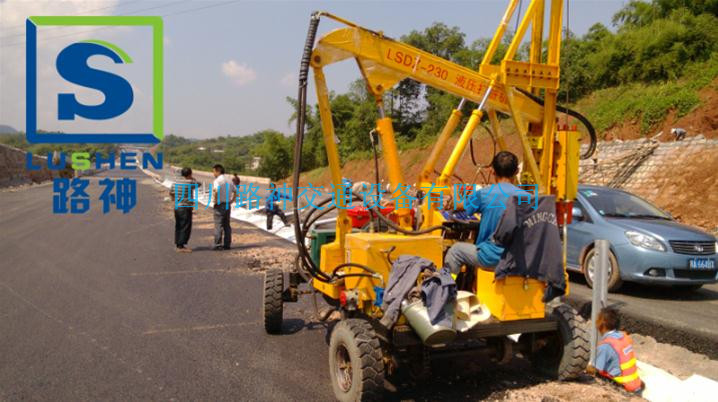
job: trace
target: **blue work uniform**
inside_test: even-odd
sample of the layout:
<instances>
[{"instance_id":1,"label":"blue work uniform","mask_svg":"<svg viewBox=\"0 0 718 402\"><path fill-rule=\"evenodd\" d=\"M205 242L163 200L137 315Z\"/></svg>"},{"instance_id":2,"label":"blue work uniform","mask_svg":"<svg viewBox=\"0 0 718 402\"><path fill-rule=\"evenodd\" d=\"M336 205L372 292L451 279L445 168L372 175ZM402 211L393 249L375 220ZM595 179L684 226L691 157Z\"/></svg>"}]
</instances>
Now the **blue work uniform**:
<instances>
[{"instance_id":1,"label":"blue work uniform","mask_svg":"<svg viewBox=\"0 0 718 402\"><path fill-rule=\"evenodd\" d=\"M525 196L530 194L510 183L499 183L480 189L472 194L464 204L465 211L470 215L477 213L481 214L480 226L476 241L477 252L479 261L483 267L495 267L498 263L504 250L504 248L494 243L491 238L506 208L507 203L511 196L521 194Z\"/></svg>"},{"instance_id":2,"label":"blue work uniform","mask_svg":"<svg viewBox=\"0 0 718 402\"><path fill-rule=\"evenodd\" d=\"M290 196L282 193L278 189L274 189L265 199L265 206L268 211L273 211L278 207L274 204L282 200L286 200L290 201L292 200Z\"/></svg>"},{"instance_id":3,"label":"blue work uniform","mask_svg":"<svg viewBox=\"0 0 718 402\"><path fill-rule=\"evenodd\" d=\"M620 363L618 353L612 348L610 344L604 343L598 345L596 353L595 368L600 371L606 372L612 377L617 377L621 375ZM601 338L605 339L609 337L620 339L623 335L618 331L614 330L606 333Z\"/></svg>"}]
</instances>

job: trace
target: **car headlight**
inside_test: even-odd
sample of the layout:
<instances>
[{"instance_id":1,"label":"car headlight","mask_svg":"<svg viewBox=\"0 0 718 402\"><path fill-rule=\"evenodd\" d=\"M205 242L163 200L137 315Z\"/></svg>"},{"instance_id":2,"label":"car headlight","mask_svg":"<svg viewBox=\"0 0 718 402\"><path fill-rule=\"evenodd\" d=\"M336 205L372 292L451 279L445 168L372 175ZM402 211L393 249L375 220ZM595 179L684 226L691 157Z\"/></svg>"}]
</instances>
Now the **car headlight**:
<instances>
[{"instance_id":1,"label":"car headlight","mask_svg":"<svg viewBox=\"0 0 718 402\"><path fill-rule=\"evenodd\" d=\"M631 244L635 246L658 251L665 251L665 248L661 242L657 239L655 237L638 232L634 231L626 231L625 234Z\"/></svg>"}]
</instances>

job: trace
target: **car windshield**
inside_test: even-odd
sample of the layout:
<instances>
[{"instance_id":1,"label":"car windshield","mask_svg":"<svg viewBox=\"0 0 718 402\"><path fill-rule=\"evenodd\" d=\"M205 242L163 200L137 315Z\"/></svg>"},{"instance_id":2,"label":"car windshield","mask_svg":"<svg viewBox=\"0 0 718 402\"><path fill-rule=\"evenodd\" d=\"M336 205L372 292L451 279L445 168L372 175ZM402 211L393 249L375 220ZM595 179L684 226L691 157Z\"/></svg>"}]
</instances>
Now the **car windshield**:
<instances>
[{"instance_id":1,"label":"car windshield","mask_svg":"<svg viewBox=\"0 0 718 402\"><path fill-rule=\"evenodd\" d=\"M632 218L666 219L670 221L671 217L657 207L642 199L634 195L621 191L591 188L592 189L581 189L580 192L590 204L600 215L608 217Z\"/></svg>"}]
</instances>

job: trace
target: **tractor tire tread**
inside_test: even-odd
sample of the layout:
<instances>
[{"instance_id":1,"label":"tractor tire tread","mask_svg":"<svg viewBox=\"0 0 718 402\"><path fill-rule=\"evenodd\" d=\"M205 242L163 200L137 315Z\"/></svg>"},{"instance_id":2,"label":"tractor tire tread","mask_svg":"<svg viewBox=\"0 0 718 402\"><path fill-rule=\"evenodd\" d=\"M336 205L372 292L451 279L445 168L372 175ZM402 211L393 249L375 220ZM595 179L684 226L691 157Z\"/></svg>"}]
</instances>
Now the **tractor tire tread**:
<instances>
[{"instance_id":1,"label":"tractor tire tread","mask_svg":"<svg viewBox=\"0 0 718 402\"><path fill-rule=\"evenodd\" d=\"M362 383L360 392L357 396L357 400L366 401L380 400L383 398L385 374L383 356L381 345L377 336L371 324L366 319L347 319L340 322L337 326L344 325L352 335L359 353L358 360Z\"/></svg>"},{"instance_id":2,"label":"tractor tire tread","mask_svg":"<svg viewBox=\"0 0 718 402\"><path fill-rule=\"evenodd\" d=\"M265 275L264 292L264 303L263 308L264 324L266 332L270 334L276 334L281 333L283 309L283 303L282 296L284 279L282 270L274 268L267 271Z\"/></svg>"},{"instance_id":3,"label":"tractor tire tread","mask_svg":"<svg viewBox=\"0 0 718 402\"><path fill-rule=\"evenodd\" d=\"M554 309L554 313L560 316L560 320L564 322L568 328L566 330L570 331L569 335L571 340L564 347L564 357L559 365L558 376L558 380L568 380L576 378L585 370L588 360L590 351L588 335L586 329L586 323L574 309L567 305L563 304L558 306Z\"/></svg>"}]
</instances>

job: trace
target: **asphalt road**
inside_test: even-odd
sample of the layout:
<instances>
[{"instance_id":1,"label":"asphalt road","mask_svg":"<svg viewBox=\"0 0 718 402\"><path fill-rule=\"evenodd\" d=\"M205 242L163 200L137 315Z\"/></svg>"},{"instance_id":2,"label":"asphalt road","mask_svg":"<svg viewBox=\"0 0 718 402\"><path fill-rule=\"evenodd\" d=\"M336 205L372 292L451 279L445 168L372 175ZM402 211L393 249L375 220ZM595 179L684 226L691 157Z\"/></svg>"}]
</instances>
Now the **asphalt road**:
<instances>
[{"instance_id":1,"label":"asphalt road","mask_svg":"<svg viewBox=\"0 0 718 402\"><path fill-rule=\"evenodd\" d=\"M267 400L331 400L331 389L327 383L325 331L305 327L300 305L290 306L285 324L291 336L266 336L259 318L262 276L254 272L237 270L243 261L230 261L205 248L188 255L173 252L173 221L160 211L162 194L138 171L138 199L136 208L126 215L116 211L103 216L98 199L100 188L95 177L90 184L91 210L83 215L52 215L52 186L42 186L15 192L0 192L2 240L0 247L0 400L30 399L35 400L161 400L178 399L209 400L244 399Z\"/></svg>"}]
</instances>

